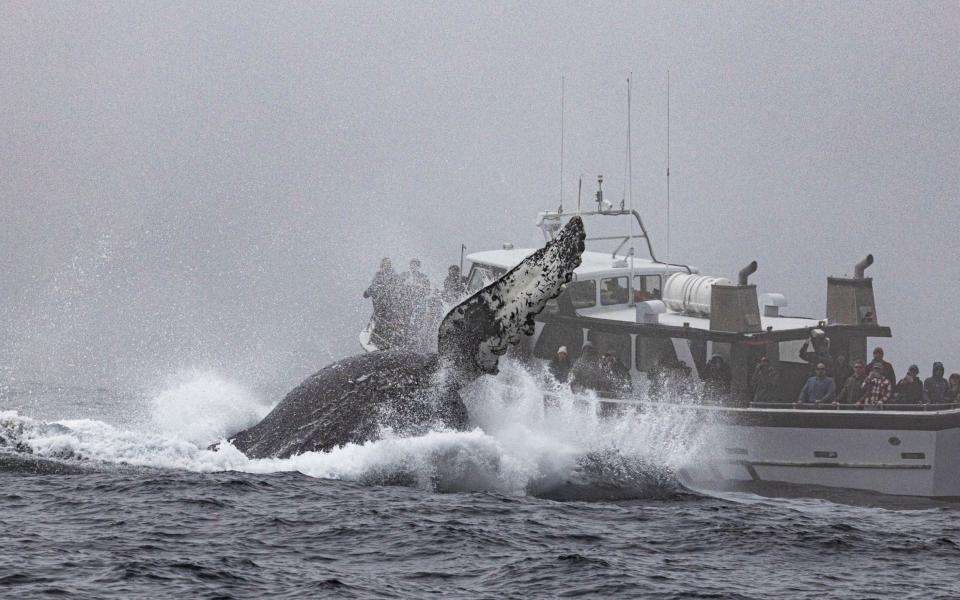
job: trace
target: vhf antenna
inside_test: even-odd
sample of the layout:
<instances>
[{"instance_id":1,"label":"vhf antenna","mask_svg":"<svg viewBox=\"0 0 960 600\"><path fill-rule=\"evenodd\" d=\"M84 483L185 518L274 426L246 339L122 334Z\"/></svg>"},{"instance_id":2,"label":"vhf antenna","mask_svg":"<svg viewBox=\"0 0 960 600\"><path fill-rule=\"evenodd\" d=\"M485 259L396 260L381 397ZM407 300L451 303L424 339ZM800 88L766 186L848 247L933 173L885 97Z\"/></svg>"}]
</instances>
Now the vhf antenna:
<instances>
[{"instance_id":1,"label":"vhf antenna","mask_svg":"<svg viewBox=\"0 0 960 600\"><path fill-rule=\"evenodd\" d=\"M561 78L561 134L560 139L561 143L560 154L560 202L558 210L558 213L563 213L563 183L564 161L564 130L565 79L563 75Z\"/></svg>"},{"instance_id":2,"label":"vhf antenna","mask_svg":"<svg viewBox=\"0 0 960 600\"><path fill-rule=\"evenodd\" d=\"M667 129L666 152L667 167L666 172L667 216L666 241L666 261L669 262L670 258L670 166L670 72L668 68L667 73Z\"/></svg>"}]
</instances>

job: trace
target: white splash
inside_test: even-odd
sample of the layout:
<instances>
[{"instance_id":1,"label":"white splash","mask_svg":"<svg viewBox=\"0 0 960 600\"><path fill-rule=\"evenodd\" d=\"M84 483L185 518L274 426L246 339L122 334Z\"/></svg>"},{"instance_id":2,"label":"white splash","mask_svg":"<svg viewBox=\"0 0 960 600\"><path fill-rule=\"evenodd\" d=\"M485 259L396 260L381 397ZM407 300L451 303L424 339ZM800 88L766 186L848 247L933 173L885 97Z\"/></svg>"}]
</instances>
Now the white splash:
<instances>
[{"instance_id":1,"label":"white splash","mask_svg":"<svg viewBox=\"0 0 960 600\"><path fill-rule=\"evenodd\" d=\"M161 433L179 438L198 445L207 445L255 424L272 409L240 385L208 371L191 371L179 374L151 401L151 420Z\"/></svg>"},{"instance_id":2,"label":"white splash","mask_svg":"<svg viewBox=\"0 0 960 600\"><path fill-rule=\"evenodd\" d=\"M562 392L545 408L542 381L505 360L499 377L483 377L463 392L474 427L471 431L434 431L417 437L397 437L387 430L379 441L346 445L328 452L311 452L286 459L250 460L226 442L217 452L206 450L207 445L257 421L268 409L240 386L207 373L181 379L154 399L153 430L123 429L95 420L73 420L47 424L10 412L0 412L0 447L26 449L40 457L206 472L231 470L262 474L295 470L308 476L379 484L398 484L439 491L492 491L508 494L549 494L551 490L573 483L590 487L598 478L640 475L648 480L661 469L674 470L684 466L701 441L698 426L692 413L667 409L599 416L590 398Z\"/></svg>"}]
</instances>

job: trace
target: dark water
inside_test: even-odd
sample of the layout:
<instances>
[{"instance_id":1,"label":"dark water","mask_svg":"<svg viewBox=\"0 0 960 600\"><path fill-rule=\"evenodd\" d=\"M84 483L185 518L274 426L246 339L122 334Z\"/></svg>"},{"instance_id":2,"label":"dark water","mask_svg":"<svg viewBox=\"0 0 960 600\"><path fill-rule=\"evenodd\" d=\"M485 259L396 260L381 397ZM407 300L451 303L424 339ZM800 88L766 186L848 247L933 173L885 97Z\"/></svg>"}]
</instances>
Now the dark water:
<instances>
[{"instance_id":1,"label":"dark water","mask_svg":"<svg viewBox=\"0 0 960 600\"><path fill-rule=\"evenodd\" d=\"M439 493L443 482L392 478L407 485L381 485L389 479L330 480L294 472L245 473L213 470L200 450L178 446L184 467L130 466L135 456L150 455L155 463L172 460L169 448L144 435L141 455L129 450L124 429L80 444L70 429L8 417L0 458L0 597L22 598L61 595L76 597L337 597L354 598L451 596L468 598L543 597L771 598L872 597L957 598L960 592L960 505L818 490L761 490L791 496L777 499L742 492L716 496L688 493L665 483L628 500L557 501L514 492L472 490ZM8 392L1 407L29 415L30 402ZM45 440L74 439L74 443L30 442L30 428L44 430ZM8 442L17 435L36 446L29 452ZM100 459L83 455L101 447Z\"/></svg>"}]
</instances>

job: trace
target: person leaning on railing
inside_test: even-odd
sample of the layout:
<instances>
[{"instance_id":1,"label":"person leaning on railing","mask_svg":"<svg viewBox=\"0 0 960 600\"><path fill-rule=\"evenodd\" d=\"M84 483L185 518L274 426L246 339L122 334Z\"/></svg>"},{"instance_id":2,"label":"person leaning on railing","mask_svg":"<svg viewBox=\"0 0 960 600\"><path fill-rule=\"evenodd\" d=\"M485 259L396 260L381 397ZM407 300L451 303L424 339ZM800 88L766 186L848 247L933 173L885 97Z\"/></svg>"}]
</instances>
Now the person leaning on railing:
<instances>
[{"instance_id":1,"label":"person leaning on railing","mask_svg":"<svg viewBox=\"0 0 960 600\"><path fill-rule=\"evenodd\" d=\"M812 403L816 405L829 404L834 403L836 395L836 388L833 379L826 375L826 364L822 362L816 364L814 376L808 379L801 391L798 400L798 404L807 404Z\"/></svg>"},{"instance_id":2,"label":"person leaning on railing","mask_svg":"<svg viewBox=\"0 0 960 600\"><path fill-rule=\"evenodd\" d=\"M853 372L844 383L838 398L838 403L854 405L859 404L863 393L863 384L866 378L866 372L864 364L860 359L854 362Z\"/></svg>"},{"instance_id":3,"label":"person leaning on railing","mask_svg":"<svg viewBox=\"0 0 960 600\"><path fill-rule=\"evenodd\" d=\"M898 382L895 391L895 400L896 404L915 405L923 404L923 385L919 378L919 369L917 365L911 365L906 376Z\"/></svg>"},{"instance_id":4,"label":"person leaning on railing","mask_svg":"<svg viewBox=\"0 0 960 600\"><path fill-rule=\"evenodd\" d=\"M889 381L884 375L884 369L882 365L877 363L873 363L873 367L869 375L862 385L863 394L858 405L865 407L872 407L880 409L885 403L889 403L892 396L892 387Z\"/></svg>"},{"instance_id":5,"label":"person leaning on railing","mask_svg":"<svg viewBox=\"0 0 960 600\"><path fill-rule=\"evenodd\" d=\"M960 403L960 373L953 373L949 376L948 385L948 390L947 397L948 401L955 404Z\"/></svg>"},{"instance_id":6,"label":"person leaning on railing","mask_svg":"<svg viewBox=\"0 0 960 600\"><path fill-rule=\"evenodd\" d=\"M927 378L923 384L923 392L924 402L930 404L943 404L949 401L947 396L949 385L947 381L944 377L944 365L940 362L934 362L932 369L932 376Z\"/></svg>"}]
</instances>

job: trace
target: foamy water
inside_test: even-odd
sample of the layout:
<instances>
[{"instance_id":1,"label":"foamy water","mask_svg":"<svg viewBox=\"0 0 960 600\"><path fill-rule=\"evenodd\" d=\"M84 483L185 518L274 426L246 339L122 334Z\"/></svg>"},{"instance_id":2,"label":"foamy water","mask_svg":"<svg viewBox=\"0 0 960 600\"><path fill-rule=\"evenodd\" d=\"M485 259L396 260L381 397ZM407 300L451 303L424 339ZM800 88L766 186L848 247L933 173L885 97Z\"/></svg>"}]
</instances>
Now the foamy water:
<instances>
[{"instance_id":1,"label":"foamy water","mask_svg":"<svg viewBox=\"0 0 960 600\"><path fill-rule=\"evenodd\" d=\"M226 442L215 452L206 447L258 422L270 409L270 405L234 381L203 371L181 374L151 400L148 424L125 428L90 419L43 422L12 412L0 413L0 434L7 438L7 446L21 445L38 457L204 472L237 471L252 473L299 472L312 477L371 483L399 484L440 491L492 491L516 495L528 493L549 494L561 486L593 486L646 487L672 483L672 471L683 466L699 443L697 425L688 413L666 410L649 410L642 415L632 411L613 417L600 417L591 398L563 392L546 409L543 399L544 382L506 361L500 376L482 378L462 391L472 419L470 431L441 430L414 437L397 437L387 429L378 441L346 445L328 452L310 452L289 458L250 460Z\"/></svg>"}]
</instances>

